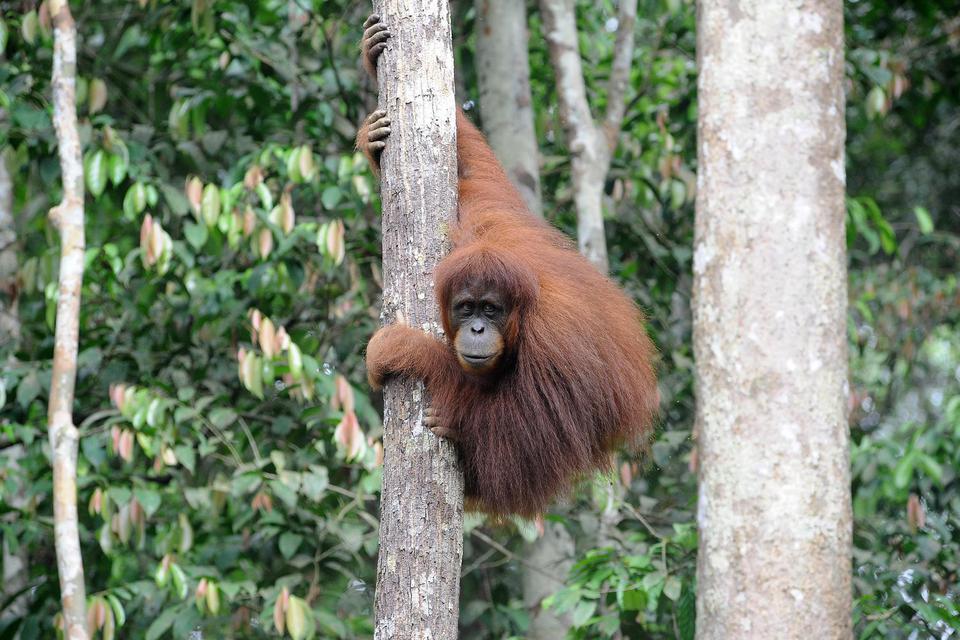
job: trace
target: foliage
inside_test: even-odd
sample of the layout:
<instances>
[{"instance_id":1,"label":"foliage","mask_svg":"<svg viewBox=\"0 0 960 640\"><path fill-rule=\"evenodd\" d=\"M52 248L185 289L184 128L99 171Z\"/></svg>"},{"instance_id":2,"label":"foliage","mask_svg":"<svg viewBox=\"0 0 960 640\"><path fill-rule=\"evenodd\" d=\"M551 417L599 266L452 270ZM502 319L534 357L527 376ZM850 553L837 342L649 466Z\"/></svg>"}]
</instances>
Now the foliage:
<instances>
[{"instance_id":1,"label":"foliage","mask_svg":"<svg viewBox=\"0 0 960 640\"><path fill-rule=\"evenodd\" d=\"M376 185L352 148L355 125L373 104L359 67L356 45L368 6L343 0L119 2L73 3L80 33L79 96L87 191L87 253L75 422L82 432L79 483L82 537L91 619L102 638L219 637L367 637L371 634L380 462L378 403L363 383L362 349L377 320L379 225ZM948 636L960 629L957 600L960 501L955 468L960 420L960 294L955 273L960 251L960 177L955 136L959 99L960 23L933 0L863 0L847 4L848 244L850 255L851 431L855 526L855 623L858 637ZM690 296L696 161L695 8L691 0L641 0L626 118L606 190L607 237L614 275L647 312L661 355L662 426L645 465L624 458L615 477L584 485L579 495L547 516L574 535L579 559L564 587L544 604L573 615L572 637L692 637L695 582L695 474ZM58 246L45 214L59 198L59 172L48 101L52 36L46 6L33 1L0 3L0 147L14 175L23 338L0 375L0 534L13 552L24 547L31 558L29 611L22 619L0 616L0 637L51 638L57 603L45 403L49 387ZM523 637L530 622L521 596L522 543L538 536L535 522L496 527L474 520L466 537L461 609L462 638ZM530 3L530 62L546 207L552 222L574 233L567 145L556 107L555 83L535 3ZM613 51L615 3L606 0L577 6L589 96L599 112ZM458 3L455 27L459 79L466 101L475 97L472 3Z\"/></svg>"},{"instance_id":2,"label":"foliage","mask_svg":"<svg viewBox=\"0 0 960 640\"><path fill-rule=\"evenodd\" d=\"M674 635L685 640L693 640L695 624L695 602L693 585L684 585L685 576L672 574L670 567L689 565L696 550L696 532L691 524L674 524L672 536L662 537L650 530L628 534L623 541L623 546L639 553L629 555L610 547L589 550L573 567L568 585L546 600L543 606L551 606L560 612L570 612L575 638L602 638L621 633L631 638L643 634Z\"/></svg>"},{"instance_id":3,"label":"foliage","mask_svg":"<svg viewBox=\"0 0 960 640\"><path fill-rule=\"evenodd\" d=\"M360 20L330 20L288 3L162 4L101 3L79 7L82 120L87 190L87 250L76 417L82 437L79 477L84 553L92 614L103 637L184 637L192 629L216 636L259 637L275 626L293 636L351 637L370 633L370 594L377 540L376 495L379 485L379 417L361 387L360 351L375 321L377 222L371 177L350 143L354 115L363 97L352 64L336 71L324 64L332 41L353 44ZM19 234L23 243L21 317L25 331L15 364L3 371L5 439L26 446L19 461L2 458L3 495L26 497L20 516L4 525L4 537L42 557L51 546L50 474L44 435L44 401L49 382L57 248L44 213L57 199L58 168L47 103L50 51L48 31L31 42L24 35L26 15L4 14L13 28L0 81L10 125L2 127L16 183ZM31 582L39 587L20 637L48 637L57 603L53 563L33 563Z\"/></svg>"},{"instance_id":4,"label":"foliage","mask_svg":"<svg viewBox=\"0 0 960 640\"><path fill-rule=\"evenodd\" d=\"M956 472L958 426L960 422L960 331L960 302L956 274L960 235L956 146L952 141L960 93L953 69L960 61L960 23L936 3L917 0L905 3L870 2L848 4L848 105L849 205L848 242L851 253L851 422L855 533L854 574L856 630L858 637L947 637L960 630L957 584L960 505Z\"/></svg>"}]
</instances>

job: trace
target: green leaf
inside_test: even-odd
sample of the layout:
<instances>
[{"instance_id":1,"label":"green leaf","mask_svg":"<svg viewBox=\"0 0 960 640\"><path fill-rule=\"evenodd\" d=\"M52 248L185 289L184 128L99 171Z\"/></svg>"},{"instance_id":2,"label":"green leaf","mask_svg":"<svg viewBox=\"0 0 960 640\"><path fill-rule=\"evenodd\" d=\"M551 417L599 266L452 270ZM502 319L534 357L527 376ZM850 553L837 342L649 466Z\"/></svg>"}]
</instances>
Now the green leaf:
<instances>
[{"instance_id":1,"label":"green leaf","mask_svg":"<svg viewBox=\"0 0 960 640\"><path fill-rule=\"evenodd\" d=\"M159 493L151 489L137 487L133 492L138 501L144 509L145 514L149 517L153 515L161 505L161 497Z\"/></svg>"},{"instance_id":2,"label":"green leaf","mask_svg":"<svg viewBox=\"0 0 960 640\"><path fill-rule=\"evenodd\" d=\"M210 421L218 428L223 429L233 424L237 418L236 412L229 408L224 408L216 408L211 411L209 417Z\"/></svg>"},{"instance_id":3,"label":"green leaf","mask_svg":"<svg viewBox=\"0 0 960 640\"><path fill-rule=\"evenodd\" d=\"M237 497L243 496L248 494L259 488L262 483L262 479L259 473L253 472L247 472L235 476L230 480L231 490L231 494Z\"/></svg>"},{"instance_id":4,"label":"green leaf","mask_svg":"<svg viewBox=\"0 0 960 640\"><path fill-rule=\"evenodd\" d=\"M295 534L290 532L286 532L280 536L278 544L281 554L288 560L295 554L303 539L302 535Z\"/></svg>"},{"instance_id":5,"label":"green leaf","mask_svg":"<svg viewBox=\"0 0 960 640\"><path fill-rule=\"evenodd\" d=\"M582 600L575 606L571 620L574 627L583 627L593 616L598 602L590 600Z\"/></svg>"},{"instance_id":6,"label":"green leaf","mask_svg":"<svg viewBox=\"0 0 960 640\"><path fill-rule=\"evenodd\" d=\"M17 387L16 398L19 405L24 409L40 394L41 388L39 379L36 371L31 371L28 375L21 379Z\"/></svg>"},{"instance_id":7,"label":"green leaf","mask_svg":"<svg viewBox=\"0 0 960 640\"><path fill-rule=\"evenodd\" d=\"M4 53L9 37L9 29L7 25L4 20L0 16L0 54Z\"/></svg>"},{"instance_id":8,"label":"green leaf","mask_svg":"<svg viewBox=\"0 0 960 640\"><path fill-rule=\"evenodd\" d=\"M126 619L125 611L119 599L114 594L108 594L106 598L113 612L116 622L117 627L121 626L125 623Z\"/></svg>"},{"instance_id":9,"label":"green leaf","mask_svg":"<svg viewBox=\"0 0 960 640\"><path fill-rule=\"evenodd\" d=\"M683 594L678 604L677 613L677 625L680 632L680 636L681 640L694 640L695 636L696 604L695 596L692 590L688 589Z\"/></svg>"},{"instance_id":10,"label":"green leaf","mask_svg":"<svg viewBox=\"0 0 960 640\"><path fill-rule=\"evenodd\" d=\"M196 453L192 447L184 445L178 445L174 447L174 454L177 459L186 469L192 473L194 473L195 469Z\"/></svg>"},{"instance_id":11,"label":"green leaf","mask_svg":"<svg viewBox=\"0 0 960 640\"><path fill-rule=\"evenodd\" d=\"M328 473L326 468L314 465L310 467L311 472L303 474L300 490L306 497L312 501L317 502L322 498L329 484Z\"/></svg>"},{"instance_id":12,"label":"green leaf","mask_svg":"<svg viewBox=\"0 0 960 640\"><path fill-rule=\"evenodd\" d=\"M273 207L273 197L271 192L265 182L262 182L256 186L256 191L260 199L262 208L266 211L270 211Z\"/></svg>"},{"instance_id":13,"label":"green leaf","mask_svg":"<svg viewBox=\"0 0 960 640\"><path fill-rule=\"evenodd\" d=\"M170 567L170 573L172 580L174 591L181 600L186 598L189 592L189 585L187 577L183 570L179 565L174 563Z\"/></svg>"},{"instance_id":14,"label":"green leaf","mask_svg":"<svg viewBox=\"0 0 960 640\"><path fill-rule=\"evenodd\" d=\"M206 595L206 603L207 607L212 614L217 615L220 609L220 602L219 589L217 583L211 581L208 585L208 589Z\"/></svg>"},{"instance_id":15,"label":"green leaf","mask_svg":"<svg viewBox=\"0 0 960 640\"><path fill-rule=\"evenodd\" d=\"M883 113L886 102L886 95L882 87L878 86L874 86L868 94L866 100L865 108L868 119L872 120Z\"/></svg>"},{"instance_id":16,"label":"green leaf","mask_svg":"<svg viewBox=\"0 0 960 640\"><path fill-rule=\"evenodd\" d=\"M302 352L296 343L291 342L288 349L288 364L289 372L294 382L298 382L302 379L303 365Z\"/></svg>"},{"instance_id":17,"label":"green leaf","mask_svg":"<svg viewBox=\"0 0 960 640\"><path fill-rule=\"evenodd\" d=\"M36 36L39 24L37 10L31 10L24 15L21 24L21 35L26 43L32 46L36 40Z\"/></svg>"},{"instance_id":18,"label":"green leaf","mask_svg":"<svg viewBox=\"0 0 960 640\"><path fill-rule=\"evenodd\" d=\"M286 614L286 624L287 630L293 640L303 640L312 634L314 628L313 617L308 605L305 601L300 598L292 595L289 600L288 608Z\"/></svg>"},{"instance_id":19,"label":"green leaf","mask_svg":"<svg viewBox=\"0 0 960 640\"><path fill-rule=\"evenodd\" d=\"M207 184L204 188L201 201L201 216L202 220L206 226L212 228L216 223L220 213L221 207L221 198L219 188L215 185L211 184Z\"/></svg>"},{"instance_id":20,"label":"green leaf","mask_svg":"<svg viewBox=\"0 0 960 640\"><path fill-rule=\"evenodd\" d=\"M127 164L123 156L116 154L110 154L108 162L108 173L110 181L115 187L123 181L126 176L127 170Z\"/></svg>"},{"instance_id":21,"label":"green leaf","mask_svg":"<svg viewBox=\"0 0 960 640\"><path fill-rule=\"evenodd\" d=\"M291 150L287 155L286 166L289 179L294 183L298 183L302 182L302 175L300 169L299 157L302 149L298 147Z\"/></svg>"},{"instance_id":22,"label":"green leaf","mask_svg":"<svg viewBox=\"0 0 960 640\"><path fill-rule=\"evenodd\" d=\"M123 211L127 218L132 220L145 209L146 204L146 200L142 185L139 182L132 185L126 192L123 202Z\"/></svg>"},{"instance_id":23,"label":"green leaf","mask_svg":"<svg viewBox=\"0 0 960 640\"><path fill-rule=\"evenodd\" d=\"M178 524L180 531L180 538L178 544L178 549L181 554L185 554L192 548L194 540L194 535L193 528L185 513L181 512L178 515Z\"/></svg>"},{"instance_id":24,"label":"green leaf","mask_svg":"<svg viewBox=\"0 0 960 640\"><path fill-rule=\"evenodd\" d=\"M624 557L623 561L626 566L632 569L644 569L650 566L651 560L649 556L643 555L630 555Z\"/></svg>"},{"instance_id":25,"label":"green leaf","mask_svg":"<svg viewBox=\"0 0 960 640\"><path fill-rule=\"evenodd\" d=\"M102 149L98 149L87 156L84 168L87 188L94 197L99 197L103 192L107 183L107 158Z\"/></svg>"},{"instance_id":26,"label":"green leaf","mask_svg":"<svg viewBox=\"0 0 960 640\"><path fill-rule=\"evenodd\" d=\"M131 497L131 491L124 487L110 486L107 491L109 497L116 505L124 505L128 503Z\"/></svg>"},{"instance_id":27,"label":"green leaf","mask_svg":"<svg viewBox=\"0 0 960 640\"><path fill-rule=\"evenodd\" d=\"M622 608L626 611L642 611L646 606L647 602L646 593L639 589L631 589L623 592L623 597Z\"/></svg>"},{"instance_id":28,"label":"green leaf","mask_svg":"<svg viewBox=\"0 0 960 640\"><path fill-rule=\"evenodd\" d=\"M671 208L678 209L683 205L686 199L686 186L681 180L672 180L670 184L670 196Z\"/></svg>"},{"instance_id":29,"label":"green leaf","mask_svg":"<svg viewBox=\"0 0 960 640\"><path fill-rule=\"evenodd\" d=\"M332 209L340 202L342 194L341 190L336 185L332 185L325 188L321 196L321 201L324 208L328 210Z\"/></svg>"},{"instance_id":30,"label":"green leaf","mask_svg":"<svg viewBox=\"0 0 960 640\"><path fill-rule=\"evenodd\" d=\"M90 438L84 437L80 442L82 451L84 456L94 467L98 467L107 461L107 456L103 440L96 438Z\"/></svg>"},{"instance_id":31,"label":"green leaf","mask_svg":"<svg viewBox=\"0 0 960 640\"><path fill-rule=\"evenodd\" d=\"M682 586L681 582L676 576L669 576L666 580L664 585L663 592L670 600L677 601L680 597Z\"/></svg>"},{"instance_id":32,"label":"green leaf","mask_svg":"<svg viewBox=\"0 0 960 640\"><path fill-rule=\"evenodd\" d=\"M272 493L289 507L294 508L297 504L297 494L281 481L277 480L272 480L269 484L271 492Z\"/></svg>"},{"instance_id":33,"label":"green leaf","mask_svg":"<svg viewBox=\"0 0 960 640\"><path fill-rule=\"evenodd\" d=\"M160 398L154 396L150 401L147 407L146 420L148 426L155 428L163 424L164 416L163 406Z\"/></svg>"},{"instance_id":34,"label":"green leaf","mask_svg":"<svg viewBox=\"0 0 960 640\"><path fill-rule=\"evenodd\" d=\"M184 194L174 187L165 183L160 183L159 187L167 204L174 213L179 216L184 216L189 212L190 206L188 201Z\"/></svg>"},{"instance_id":35,"label":"green leaf","mask_svg":"<svg viewBox=\"0 0 960 640\"><path fill-rule=\"evenodd\" d=\"M645 575L641 583L644 589L650 590L657 585L661 583L665 580L664 574L660 572L655 572Z\"/></svg>"},{"instance_id":36,"label":"green leaf","mask_svg":"<svg viewBox=\"0 0 960 640\"><path fill-rule=\"evenodd\" d=\"M191 246L196 250L200 250L205 244L209 236L207 226L191 222L184 223L184 235Z\"/></svg>"},{"instance_id":37,"label":"green leaf","mask_svg":"<svg viewBox=\"0 0 960 640\"><path fill-rule=\"evenodd\" d=\"M918 456L920 465L926 475L937 484L942 484L943 480L943 468L937 460L927 454L921 454Z\"/></svg>"},{"instance_id":38,"label":"green leaf","mask_svg":"<svg viewBox=\"0 0 960 640\"><path fill-rule=\"evenodd\" d=\"M157 640L167 632L179 614L179 607L175 607L163 611L153 622L146 631L145 640Z\"/></svg>"},{"instance_id":39,"label":"green leaf","mask_svg":"<svg viewBox=\"0 0 960 640\"><path fill-rule=\"evenodd\" d=\"M894 477L894 484L896 488L901 490L907 488L912 478L916 459L916 450L911 450L908 454L902 457L895 468Z\"/></svg>"},{"instance_id":40,"label":"green leaf","mask_svg":"<svg viewBox=\"0 0 960 640\"><path fill-rule=\"evenodd\" d=\"M925 207L917 206L913 210L919 226L920 230L923 235L928 235L933 232L934 226L931 215Z\"/></svg>"},{"instance_id":41,"label":"green leaf","mask_svg":"<svg viewBox=\"0 0 960 640\"><path fill-rule=\"evenodd\" d=\"M321 629L325 634L320 637L327 638L343 638L350 637L349 631L343 620L333 611L328 611L323 609L319 609L313 612Z\"/></svg>"}]
</instances>

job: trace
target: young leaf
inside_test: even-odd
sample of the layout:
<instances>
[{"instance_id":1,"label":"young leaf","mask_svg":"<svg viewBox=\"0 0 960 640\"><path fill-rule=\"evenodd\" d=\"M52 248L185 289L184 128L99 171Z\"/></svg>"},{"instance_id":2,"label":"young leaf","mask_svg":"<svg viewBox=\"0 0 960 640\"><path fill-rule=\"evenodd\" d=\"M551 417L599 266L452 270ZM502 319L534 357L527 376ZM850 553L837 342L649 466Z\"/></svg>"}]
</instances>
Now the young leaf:
<instances>
[{"instance_id":1,"label":"young leaf","mask_svg":"<svg viewBox=\"0 0 960 640\"><path fill-rule=\"evenodd\" d=\"M934 226L931 215L925 207L917 206L914 209L914 213L917 219L920 230L923 235L928 235L933 232Z\"/></svg>"}]
</instances>

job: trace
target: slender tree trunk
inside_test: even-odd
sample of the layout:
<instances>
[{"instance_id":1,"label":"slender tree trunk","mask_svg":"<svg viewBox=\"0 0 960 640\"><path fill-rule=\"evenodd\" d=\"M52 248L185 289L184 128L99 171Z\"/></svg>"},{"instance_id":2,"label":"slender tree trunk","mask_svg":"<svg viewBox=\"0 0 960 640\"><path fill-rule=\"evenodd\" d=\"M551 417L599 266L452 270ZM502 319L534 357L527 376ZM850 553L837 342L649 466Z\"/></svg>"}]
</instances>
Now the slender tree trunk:
<instances>
[{"instance_id":1,"label":"slender tree trunk","mask_svg":"<svg viewBox=\"0 0 960 640\"><path fill-rule=\"evenodd\" d=\"M581 252L606 274L609 269L603 219L603 195L604 183L617 142L625 111L625 99L633 50L637 0L620 0L619 5L616 40L607 91L607 104L603 122L594 122L588 101L579 48L574 0L540 0L541 15L557 82L557 92L571 158L573 189L578 218L578 243Z\"/></svg>"},{"instance_id":2,"label":"slender tree trunk","mask_svg":"<svg viewBox=\"0 0 960 640\"><path fill-rule=\"evenodd\" d=\"M84 262L84 190L82 160L76 113L76 28L66 0L51 0L50 7L54 28L53 86L54 122L58 143L63 185L63 200L49 213L60 234L61 250L53 366L48 413L48 426L53 465L54 533L66 638L73 640L87 640L84 576L78 527L76 473L79 434L72 417L77 366L80 302Z\"/></svg>"},{"instance_id":3,"label":"slender tree trunk","mask_svg":"<svg viewBox=\"0 0 960 640\"><path fill-rule=\"evenodd\" d=\"M0 147L0 358L13 353L19 340L20 332L20 324L17 309L17 299L18 293L17 280L18 264L17 260L16 231L13 216L13 182Z\"/></svg>"},{"instance_id":4,"label":"slender tree trunk","mask_svg":"<svg viewBox=\"0 0 960 640\"><path fill-rule=\"evenodd\" d=\"M18 270L16 232L13 216L13 182L0 148L0 364L11 360L19 342L20 324L17 307L18 288L17 283ZM14 552L10 541L4 538L0 555L3 565L0 601L5 601L25 588L27 583L27 560L26 547L21 546ZM26 613L28 601L27 597L20 597L7 607L4 613L14 619L21 617ZM25 453L22 446L14 445L3 451L7 467L17 469L17 460ZM22 509L26 502L23 486L19 485L18 489L8 493L7 502L12 509Z\"/></svg>"},{"instance_id":5,"label":"slender tree trunk","mask_svg":"<svg viewBox=\"0 0 960 640\"><path fill-rule=\"evenodd\" d=\"M698 639L742 638L851 638L851 518L848 440L845 404L847 374L844 209L844 69L842 7L840 0L815 0L802 5L763 0L742 0L738 3L701 0L698 15L699 97L699 165L694 270L694 341L697 366L699 477Z\"/></svg>"},{"instance_id":6,"label":"slender tree trunk","mask_svg":"<svg viewBox=\"0 0 960 640\"><path fill-rule=\"evenodd\" d=\"M377 66L380 103L392 120L390 141L382 155L381 193L383 208L384 319L391 323L399 313L411 325L442 336L432 279L433 269L449 248L442 232L455 216L457 204L457 174L452 42L447 0L379 0L374 5L393 35ZM463 481L454 447L423 428L424 388L421 382L394 380L385 386L385 457L375 613L377 639L412 638L454 639L458 633L459 575L462 557Z\"/></svg>"},{"instance_id":7,"label":"slender tree trunk","mask_svg":"<svg viewBox=\"0 0 960 640\"><path fill-rule=\"evenodd\" d=\"M476 16L476 52L480 105L484 131L492 148L531 211L542 216L542 206L539 175L539 156L535 130L529 74L526 4L523 0L475 0Z\"/></svg>"},{"instance_id":8,"label":"slender tree trunk","mask_svg":"<svg viewBox=\"0 0 960 640\"><path fill-rule=\"evenodd\" d=\"M535 541L525 545L525 562L522 575L524 603L530 614L530 624L525 637L529 640L559 640L565 637L572 624L570 614L558 614L552 610L542 608L542 601L547 597L562 589L574 560L575 548L574 541L564 525L556 522L545 522L543 535Z\"/></svg>"}]
</instances>

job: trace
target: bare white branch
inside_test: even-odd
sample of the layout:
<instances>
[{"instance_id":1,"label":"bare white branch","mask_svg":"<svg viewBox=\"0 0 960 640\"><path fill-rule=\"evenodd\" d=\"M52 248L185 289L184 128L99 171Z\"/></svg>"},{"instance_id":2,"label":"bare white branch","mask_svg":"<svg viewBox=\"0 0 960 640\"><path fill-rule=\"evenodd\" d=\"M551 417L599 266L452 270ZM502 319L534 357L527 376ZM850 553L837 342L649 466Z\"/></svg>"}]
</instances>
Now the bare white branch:
<instances>
[{"instance_id":1,"label":"bare white branch","mask_svg":"<svg viewBox=\"0 0 960 640\"><path fill-rule=\"evenodd\" d=\"M620 0L616 37L611 72L608 82L607 99L604 127L610 154L616 149L617 141L624 117L626 97L634 48L637 0Z\"/></svg>"},{"instance_id":2,"label":"bare white branch","mask_svg":"<svg viewBox=\"0 0 960 640\"><path fill-rule=\"evenodd\" d=\"M54 26L53 87L54 119L62 174L63 192L62 202L51 210L51 217L60 232L61 248L53 366L48 412L48 430L53 463L54 531L65 635L68 640L88 640L83 563L79 538L77 506L76 472L79 435L72 419L78 348L80 303L84 262L84 192L82 159L76 112L76 27L66 0L55 0L49 3Z\"/></svg>"}]
</instances>

